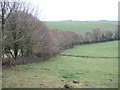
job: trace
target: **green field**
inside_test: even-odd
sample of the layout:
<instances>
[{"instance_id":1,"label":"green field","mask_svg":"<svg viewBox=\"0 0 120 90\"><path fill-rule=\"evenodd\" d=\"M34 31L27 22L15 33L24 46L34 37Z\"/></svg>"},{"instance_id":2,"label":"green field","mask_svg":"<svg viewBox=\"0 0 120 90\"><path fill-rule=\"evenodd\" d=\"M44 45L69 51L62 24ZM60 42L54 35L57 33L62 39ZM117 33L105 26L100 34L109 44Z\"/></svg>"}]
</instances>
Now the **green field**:
<instances>
[{"instance_id":1,"label":"green field","mask_svg":"<svg viewBox=\"0 0 120 90\"><path fill-rule=\"evenodd\" d=\"M75 48L68 50L67 50L62 53L67 54L75 54L83 56L87 56L102 57L118 57L118 41L112 41L114 42L100 43L87 45L75 46Z\"/></svg>"},{"instance_id":2,"label":"green field","mask_svg":"<svg viewBox=\"0 0 120 90\"><path fill-rule=\"evenodd\" d=\"M75 21L77 22L71 21L47 21L45 22L44 22L48 28L53 29L57 29L63 31L79 31L88 30L92 29L99 28L103 30L108 29L114 29L116 26L115 22L109 22L95 21L88 21L90 22L84 21Z\"/></svg>"},{"instance_id":3,"label":"green field","mask_svg":"<svg viewBox=\"0 0 120 90\"><path fill-rule=\"evenodd\" d=\"M3 70L3 88L48 88L63 88L65 84L67 84L75 88L84 88L88 87L95 88L117 88L118 86L118 59L116 58L111 59L103 58L82 58L78 57L64 56L58 55L58 56L53 58L49 60L43 61L39 63L35 63L24 65L18 65L15 67ZM115 57L117 56L118 42L116 41L112 41L114 42L109 42L96 44L80 46L76 46L75 48L68 50L67 50L62 53L67 53L83 55L89 55L102 56L106 56L111 57L111 56ZM79 84L76 84L72 82L75 80L79 81Z\"/></svg>"}]
</instances>

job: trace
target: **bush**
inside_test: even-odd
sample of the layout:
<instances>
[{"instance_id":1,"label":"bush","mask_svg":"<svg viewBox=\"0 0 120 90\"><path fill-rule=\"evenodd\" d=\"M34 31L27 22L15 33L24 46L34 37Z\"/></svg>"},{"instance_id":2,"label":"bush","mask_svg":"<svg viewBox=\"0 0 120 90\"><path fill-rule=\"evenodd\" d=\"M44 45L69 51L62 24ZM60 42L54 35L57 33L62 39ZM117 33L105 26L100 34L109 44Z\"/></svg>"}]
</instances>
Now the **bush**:
<instances>
[{"instance_id":1,"label":"bush","mask_svg":"<svg viewBox=\"0 0 120 90\"><path fill-rule=\"evenodd\" d=\"M117 29L109 30L104 30L104 31L97 28L98 29L95 29L83 32L79 32L77 33L80 39L79 43L82 44L90 43L94 43L106 41L118 40L119 38L118 34L118 30Z\"/></svg>"}]
</instances>

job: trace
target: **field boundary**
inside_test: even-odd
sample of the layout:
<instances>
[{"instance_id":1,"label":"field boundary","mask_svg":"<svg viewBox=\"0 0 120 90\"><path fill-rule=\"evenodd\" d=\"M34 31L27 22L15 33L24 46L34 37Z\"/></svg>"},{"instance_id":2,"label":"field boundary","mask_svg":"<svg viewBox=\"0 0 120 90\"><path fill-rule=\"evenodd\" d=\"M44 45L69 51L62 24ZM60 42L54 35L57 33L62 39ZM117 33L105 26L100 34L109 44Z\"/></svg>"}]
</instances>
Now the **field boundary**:
<instances>
[{"instance_id":1,"label":"field boundary","mask_svg":"<svg viewBox=\"0 0 120 90\"><path fill-rule=\"evenodd\" d=\"M68 56L75 57L88 58L104 58L109 59L118 58L116 59L120 58L120 57L104 57L100 56L96 57L92 56L85 56L74 54L68 54L62 53L59 55L64 56Z\"/></svg>"}]
</instances>

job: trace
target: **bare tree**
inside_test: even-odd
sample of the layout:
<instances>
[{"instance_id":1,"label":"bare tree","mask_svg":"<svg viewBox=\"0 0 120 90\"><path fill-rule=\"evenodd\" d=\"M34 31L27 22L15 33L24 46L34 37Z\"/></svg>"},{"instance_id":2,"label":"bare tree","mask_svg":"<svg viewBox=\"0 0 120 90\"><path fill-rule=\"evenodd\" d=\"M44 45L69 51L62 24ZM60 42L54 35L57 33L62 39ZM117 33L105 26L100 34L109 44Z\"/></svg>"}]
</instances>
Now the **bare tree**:
<instances>
[{"instance_id":1,"label":"bare tree","mask_svg":"<svg viewBox=\"0 0 120 90\"><path fill-rule=\"evenodd\" d=\"M21 56L30 54L32 51L31 47L33 44L31 37L32 31L36 28L35 23L36 21L40 21L38 19L37 12L38 12L37 8L32 6L31 4L30 6L30 3L21 2L20 0L13 1L7 0L2 0L0 4L1 4L1 10L2 26L2 37L1 35L2 41L2 45L3 57L4 59L4 54L9 55L7 56L12 57L16 59L21 52Z\"/></svg>"}]
</instances>

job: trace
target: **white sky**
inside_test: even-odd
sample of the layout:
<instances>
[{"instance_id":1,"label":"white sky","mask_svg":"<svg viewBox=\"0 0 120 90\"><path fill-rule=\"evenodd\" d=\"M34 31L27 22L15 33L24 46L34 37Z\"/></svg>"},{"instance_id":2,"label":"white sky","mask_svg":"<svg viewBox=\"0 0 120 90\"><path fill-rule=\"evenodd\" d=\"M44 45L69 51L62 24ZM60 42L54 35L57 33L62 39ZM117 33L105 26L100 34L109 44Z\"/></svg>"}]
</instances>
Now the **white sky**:
<instances>
[{"instance_id":1,"label":"white sky","mask_svg":"<svg viewBox=\"0 0 120 90\"><path fill-rule=\"evenodd\" d=\"M42 10L42 14L44 17L44 21L52 21L69 20L81 20L79 21L88 20L86 21L93 20L118 20L118 3L120 0L29 0L31 1L37 5L38 5L41 10Z\"/></svg>"}]
</instances>

